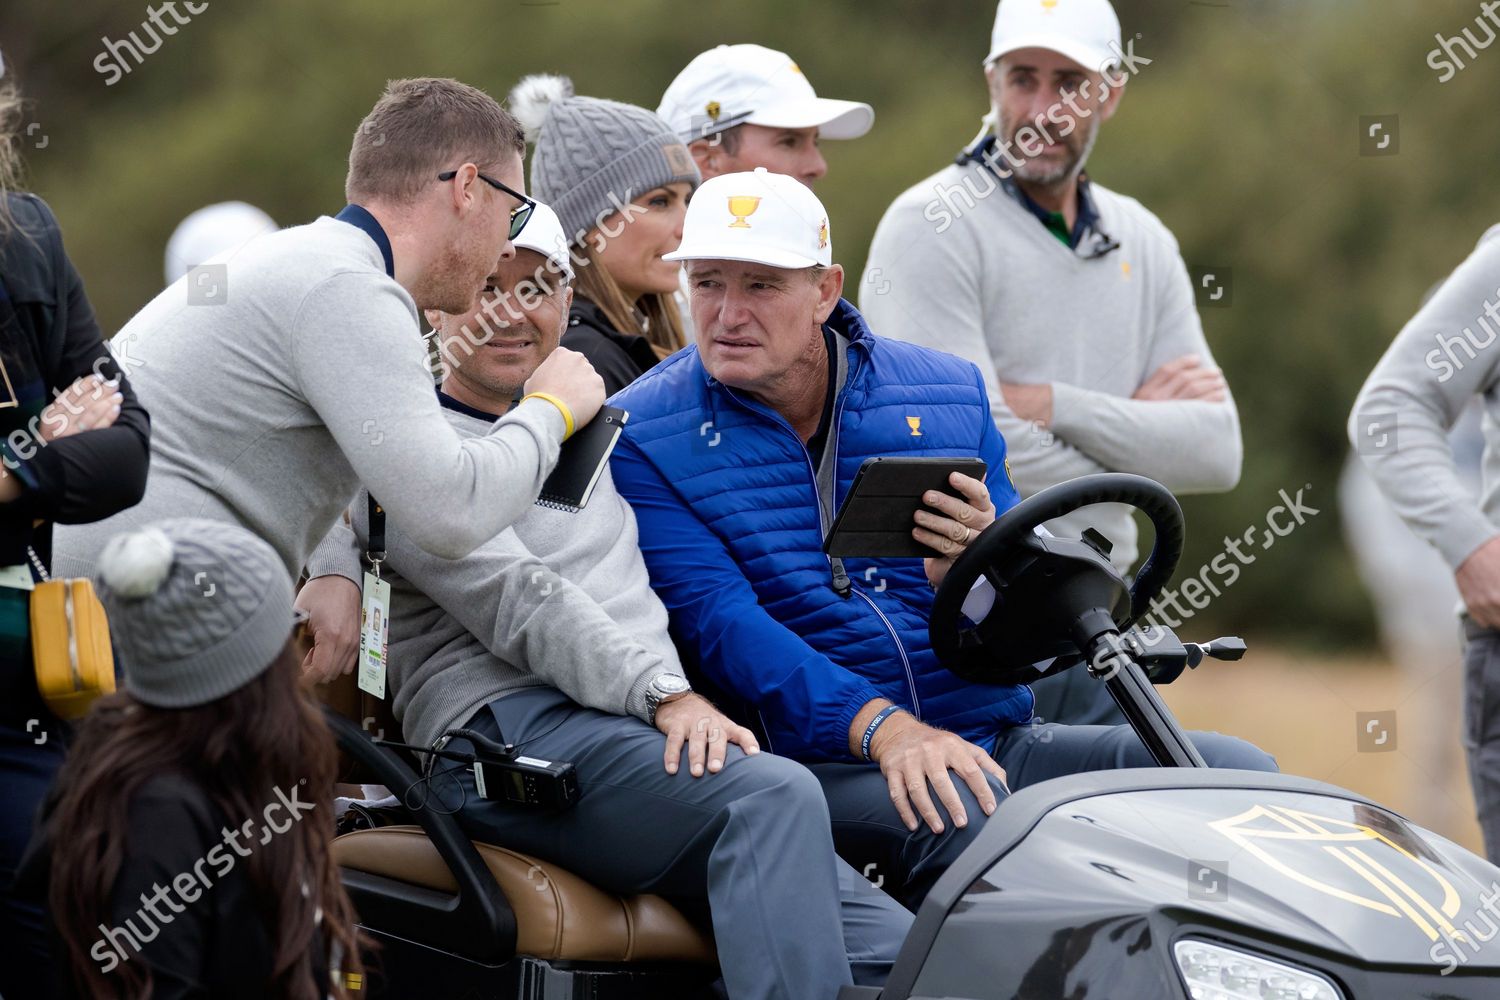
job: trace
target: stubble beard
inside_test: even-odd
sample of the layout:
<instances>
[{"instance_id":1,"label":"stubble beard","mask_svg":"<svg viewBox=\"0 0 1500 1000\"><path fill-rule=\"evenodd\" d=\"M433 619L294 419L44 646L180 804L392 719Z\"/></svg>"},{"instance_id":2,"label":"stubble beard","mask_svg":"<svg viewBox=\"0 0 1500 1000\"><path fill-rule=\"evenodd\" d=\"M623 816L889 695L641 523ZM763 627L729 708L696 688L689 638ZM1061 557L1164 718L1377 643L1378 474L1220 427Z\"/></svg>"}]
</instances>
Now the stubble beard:
<instances>
[{"instance_id":1,"label":"stubble beard","mask_svg":"<svg viewBox=\"0 0 1500 1000\"><path fill-rule=\"evenodd\" d=\"M1011 168L1016 177L1027 184L1046 189L1061 187L1075 180L1082 172L1093 149L1098 133L1097 122L1093 119L1074 116L1075 128L1067 137L1057 136L1055 131L1061 126L1051 125L1049 130L1062 144L1067 153L1065 159L1054 166L1047 166L1037 160L1026 157L1014 140L1018 131L1027 126L1028 122L1010 123L997 108L996 117L1000 124L1001 139L1007 149L1021 160L1020 164L1010 163Z\"/></svg>"}]
</instances>

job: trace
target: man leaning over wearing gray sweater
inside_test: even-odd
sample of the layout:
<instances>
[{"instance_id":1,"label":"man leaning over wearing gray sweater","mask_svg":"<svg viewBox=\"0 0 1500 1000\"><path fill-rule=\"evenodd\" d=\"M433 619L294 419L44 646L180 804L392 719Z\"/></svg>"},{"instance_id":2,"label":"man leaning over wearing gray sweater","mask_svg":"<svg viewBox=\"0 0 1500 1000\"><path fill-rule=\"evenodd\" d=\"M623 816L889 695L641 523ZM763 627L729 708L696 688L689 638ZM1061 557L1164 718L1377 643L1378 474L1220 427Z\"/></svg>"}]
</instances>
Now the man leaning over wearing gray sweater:
<instances>
[{"instance_id":1,"label":"man leaning over wearing gray sweater","mask_svg":"<svg viewBox=\"0 0 1500 1000\"><path fill-rule=\"evenodd\" d=\"M534 398L467 439L455 433L439 412L417 320L417 307L470 310L529 201L520 196L522 137L518 123L488 95L451 79L394 80L354 135L346 183L347 207L335 217L258 238L231 255L197 268L150 301L115 337L112 346L152 419L152 445L146 494L139 506L93 525L57 526L53 570L60 575L87 575L106 540L125 529L167 517L207 517L239 523L271 543L294 579L364 482L406 524L422 550L458 558L505 527L530 506L555 462L566 424L562 406L586 422L603 402L603 382L580 355L559 351L533 375L531 386L563 402ZM298 604L312 611L313 659L331 660L325 626L358 617L359 588L331 577L299 593ZM452 516L427 517L441 504Z\"/></svg>"},{"instance_id":2,"label":"man leaning over wearing gray sweater","mask_svg":"<svg viewBox=\"0 0 1500 1000\"><path fill-rule=\"evenodd\" d=\"M632 510L618 494L606 466L586 506L576 511L533 505L512 526L457 561L432 555L412 538L409 514L386 516L384 577L393 586L388 670L395 714L409 743L431 745L451 729L464 728L522 747L528 756L575 762L582 796L575 807L542 815L482 799L468 771L454 773L465 789L459 818L470 836L544 858L619 894L657 893L708 901L726 988L733 999L832 997L841 985L882 983L910 925L910 914L836 857L821 787L800 764L759 752L754 736L690 690L668 632L667 613L649 586ZM551 209L539 205L513 259L501 261L480 309L457 315L429 312L448 372L437 395L449 425L465 441L483 435L562 337L572 296L566 241ZM353 505L355 541L369 544L368 504L363 496ZM419 516L429 521L473 517L462 505L441 503ZM356 576L356 560L338 570Z\"/></svg>"},{"instance_id":3,"label":"man leaning over wearing gray sweater","mask_svg":"<svg viewBox=\"0 0 1500 1000\"><path fill-rule=\"evenodd\" d=\"M1486 232L1475 249L1402 329L1363 385L1347 425L1350 439L1378 486L1413 531L1435 547L1453 570L1463 604L1462 623L1465 639L1465 698L1463 739L1488 859L1500 864L1500 344L1500 225ZM1448 441L1448 433L1469 400L1478 395L1485 410L1482 427L1485 438L1480 498L1474 496L1462 485Z\"/></svg>"},{"instance_id":4,"label":"man leaning over wearing gray sweater","mask_svg":"<svg viewBox=\"0 0 1500 1000\"><path fill-rule=\"evenodd\" d=\"M1119 106L1127 75L1151 62L1120 48L1120 25L1108 0L1079 0L1052 11L1034 0L1002 0L984 68L992 108L979 138L947 167L901 194L883 216L872 243L858 303L869 323L885 335L956 354L980 367L996 423L1005 441L1014 482L1023 497L1077 476L1124 471L1156 479L1177 493L1228 491L1239 479L1242 449L1236 406L1206 344L1185 265L1170 230L1139 202L1090 181L1083 170L1100 128ZM1092 724L1124 722L1106 690L1081 671L1068 671L1034 685L1037 715L1049 722ZM1126 506L1107 503L1050 522L1052 531L1074 537L1093 526L1113 542L1112 560L1124 573L1137 558L1137 529Z\"/></svg>"}]
</instances>

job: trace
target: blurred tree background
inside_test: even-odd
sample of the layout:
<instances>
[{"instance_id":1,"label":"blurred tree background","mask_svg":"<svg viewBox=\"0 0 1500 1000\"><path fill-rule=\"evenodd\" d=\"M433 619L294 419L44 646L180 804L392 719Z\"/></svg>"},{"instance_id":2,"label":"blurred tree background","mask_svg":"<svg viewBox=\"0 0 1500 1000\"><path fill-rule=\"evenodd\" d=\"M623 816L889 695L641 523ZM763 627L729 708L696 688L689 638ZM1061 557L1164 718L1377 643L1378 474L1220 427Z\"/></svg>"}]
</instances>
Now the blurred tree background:
<instances>
[{"instance_id":1,"label":"blurred tree background","mask_svg":"<svg viewBox=\"0 0 1500 1000\"><path fill-rule=\"evenodd\" d=\"M1201 638L1221 629L1333 649L1373 644L1372 614L1342 543L1335 502L1346 415L1361 380L1428 287L1452 270L1500 213L1500 131L1495 114L1500 45L1444 85L1425 61L1437 33L1454 36L1478 16L1478 0L1287 0L1115 0L1127 36L1150 62L1130 84L1120 113L1104 127L1090 167L1096 181L1140 199L1174 230L1188 264L1232 269L1232 305L1202 310L1209 341L1238 398L1247 449L1243 480L1232 495L1189 499L1189 571L1214 556L1223 538L1262 522L1283 487L1322 512L1257 560L1186 632ZM865 99L878 111L874 131L859 141L825 143L831 173L819 190L835 221L838 256L856 283L875 224L894 195L942 166L972 136L987 105L980 68L995 8L983 0L617 0L258 0L253 4L214 2L112 87L93 66L106 38L119 39L146 20L146 4L106 0L6 0L0 12L0 48L30 100L30 183L53 204L108 334L159 290L164 242L182 216L209 202L246 199L288 226L339 209L349 137L389 77L449 74L503 96L524 72L571 74L578 92L655 106L665 85L693 54L721 42L755 41L791 52L824 96ZM1399 115L1397 155L1360 156L1359 117Z\"/></svg>"}]
</instances>

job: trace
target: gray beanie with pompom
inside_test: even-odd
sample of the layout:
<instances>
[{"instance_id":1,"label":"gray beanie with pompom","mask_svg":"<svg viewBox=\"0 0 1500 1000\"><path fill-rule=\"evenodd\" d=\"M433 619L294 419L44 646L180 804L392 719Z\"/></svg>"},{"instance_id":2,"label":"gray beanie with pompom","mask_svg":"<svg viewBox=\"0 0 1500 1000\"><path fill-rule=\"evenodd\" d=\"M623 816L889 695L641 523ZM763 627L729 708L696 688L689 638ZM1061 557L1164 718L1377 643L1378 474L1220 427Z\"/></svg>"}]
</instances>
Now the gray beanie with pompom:
<instances>
[{"instance_id":1,"label":"gray beanie with pompom","mask_svg":"<svg viewBox=\"0 0 1500 1000\"><path fill-rule=\"evenodd\" d=\"M575 96L569 78L555 75L534 75L523 78L511 92L507 103L535 147L530 168L530 195L554 209L571 244L581 244L585 235L609 215L642 194L674 182L685 182L694 190L702 179L686 146L662 117L644 108L605 99Z\"/></svg>"},{"instance_id":2,"label":"gray beanie with pompom","mask_svg":"<svg viewBox=\"0 0 1500 1000\"><path fill-rule=\"evenodd\" d=\"M185 518L162 521L111 537L100 556L96 570L100 598L108 615L115 659L126 689L140 702L163 708L183 708L205 704L229 694L263 673L276 659L289 640L293 624L293 586L278 555L265 541L242 527L214 520Z\"/></svg>"}]
</instances>

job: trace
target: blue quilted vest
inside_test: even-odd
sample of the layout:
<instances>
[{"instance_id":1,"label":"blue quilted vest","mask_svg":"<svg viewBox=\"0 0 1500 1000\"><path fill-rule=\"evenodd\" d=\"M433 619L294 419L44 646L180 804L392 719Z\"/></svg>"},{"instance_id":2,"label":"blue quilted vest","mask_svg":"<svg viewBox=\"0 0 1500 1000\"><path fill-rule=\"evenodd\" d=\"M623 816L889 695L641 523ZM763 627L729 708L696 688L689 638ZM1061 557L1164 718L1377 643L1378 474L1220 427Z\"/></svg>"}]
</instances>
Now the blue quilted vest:
<instances>
[{"instance_id":1,"label":"blue quilted vest","mask_svg":"<svg viewBox=\"0 0 1500 1000\"><path fill-rule=\"evenodd\" d=\"M888 697L925 721L991 749L1000 730L1030 720L1034 698L1027 687L968 684L940 666L926 633L933 598L920 559L845 559L850 594L837 593L831 561L824 554L815 472L804 442L778 413L710 377L692 346L664 361L611 400L631 414L611 465L617 487L635 509L645 561L687 663L758 709L774 751L801 760L849 760L848 727L856 711L872 696ZM1005 467L1005 445L994 426L983 382L975 366L954 356L873 335L853 305L842 300L827 324L848 340L846 385L836 399L827 447L836 457L834 509L842 502L862 461L873 456L977 456L987 461L990 493L999 511L1018 501Z\"/></svg>"}]
</instances>

